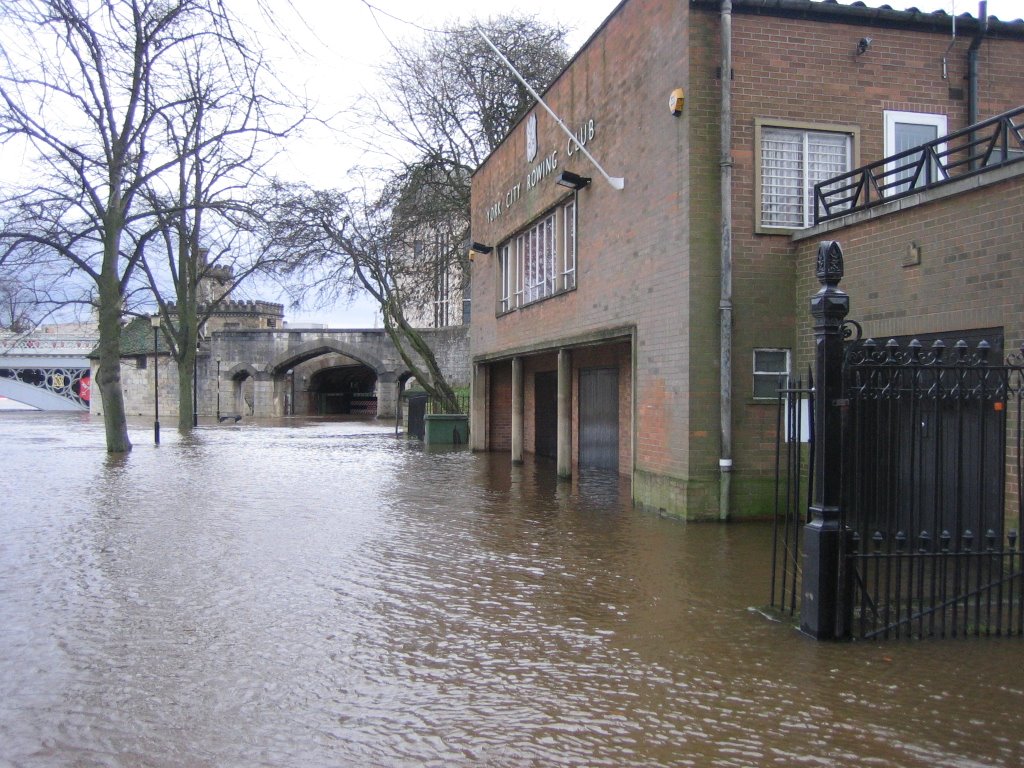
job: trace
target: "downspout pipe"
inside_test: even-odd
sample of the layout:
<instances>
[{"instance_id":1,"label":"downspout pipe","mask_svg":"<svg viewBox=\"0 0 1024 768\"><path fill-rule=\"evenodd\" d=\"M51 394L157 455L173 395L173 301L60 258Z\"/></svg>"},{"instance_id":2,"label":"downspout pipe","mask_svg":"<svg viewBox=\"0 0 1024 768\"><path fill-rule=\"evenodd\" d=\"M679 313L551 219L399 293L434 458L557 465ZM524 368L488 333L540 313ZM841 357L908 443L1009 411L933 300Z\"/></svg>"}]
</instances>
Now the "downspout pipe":
<instances>
[{"instance_id":1,"label":"downspout pipe","mask_svg":"<svg viewBox=\"0 0 1024 768\"><path fill-rule=\"evenodd\" d=\"M968 53L968 125L974 125L979 121L978 109L979 95L978 74L980 47L988 30L987 1L981 0L979 7L979 27L969 46ZM971 160L972 169L977 168L977 158ZM970 154L974 154L973 148ZM974 138L972 133L971 141Z\"/></svg>"},{"instance_id":2,"label":"downspout pipe","mask_svg":"<svg viewBox=\"0 0 1024 768\"><path fill-rule=\"evenodd\" d=\"M720 170L721 210L720 254L720 432L719 486L719 519L725 522L730 516L732 459L732 372L731 357L732 335L732 195L733 158L731 150L732 108L731 103L732 55L732 0L721 0L721 47Z\"/></svg>"}]
</instances>

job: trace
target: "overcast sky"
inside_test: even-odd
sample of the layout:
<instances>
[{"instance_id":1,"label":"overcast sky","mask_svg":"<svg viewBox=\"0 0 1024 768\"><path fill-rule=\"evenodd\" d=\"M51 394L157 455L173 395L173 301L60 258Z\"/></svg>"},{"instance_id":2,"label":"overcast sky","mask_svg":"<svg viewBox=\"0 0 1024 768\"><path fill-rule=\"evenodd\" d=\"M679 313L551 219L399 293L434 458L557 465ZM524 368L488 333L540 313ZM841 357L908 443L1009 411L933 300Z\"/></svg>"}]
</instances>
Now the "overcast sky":
<instances>
[{"instance_id":1,"label":"overcast sky","mask_svg":"<svg viewBox=\"0 0 1024 768\"><path fill-rule=\"evenodd\" d=\"M319 103L322 114L343 113L362 92L373 87L376 66L389 58L389 41L413 40L422 34L422 28L435 28L456 20L465 21L495 13L524 12L573 28L570 44L573 51L582 45L618 4L620 0L515 0L491 6L478 0L368 0L378 10L374 13L363 0L344 0L328 3L318 0L290 0L297 13L281 16L284 34L303 40L303 52L280 48L280 65L298 74L294 87L302 88ZM336 133L323 130L308 131L306 139L296 144L282 160L282 172L317 186L346 186L346 174L351 167L367 160L344 139L345 117L335 119ZM291 323L324 322L332 326L369 327L380 324L371 301L327 311L298 312L288 308L285 316ZM866 0L865 5L934 11L978 16L978 0ZM1024 16L1023 0L988 0L988 14L1007 21Z\"/></svg>"}]
</instances>

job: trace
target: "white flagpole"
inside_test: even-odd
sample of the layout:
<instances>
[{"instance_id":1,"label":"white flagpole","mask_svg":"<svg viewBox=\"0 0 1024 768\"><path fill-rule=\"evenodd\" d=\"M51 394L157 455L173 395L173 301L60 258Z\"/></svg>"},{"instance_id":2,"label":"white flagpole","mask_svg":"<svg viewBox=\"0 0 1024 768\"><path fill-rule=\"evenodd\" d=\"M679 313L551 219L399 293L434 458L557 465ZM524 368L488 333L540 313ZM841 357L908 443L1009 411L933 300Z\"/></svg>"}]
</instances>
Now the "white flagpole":
<instances>
[{"instance_id":1,"label":"white flagpole","mask_svg":"<svg viewBox=\"0 0 1024 768\"><path fill-rule=\"evenodd\" d=\"M516 69L498 49L478 25L477 31L485 42L494 52L502 62L513 74L516 78L548 113L576 145L579 150L588 158L612 187L617 190L623 190L625 182L623 177L611 177L591 154L580 142L573 133L544 101L541 97L525 80Z\"/></svg>"}]
</instances>

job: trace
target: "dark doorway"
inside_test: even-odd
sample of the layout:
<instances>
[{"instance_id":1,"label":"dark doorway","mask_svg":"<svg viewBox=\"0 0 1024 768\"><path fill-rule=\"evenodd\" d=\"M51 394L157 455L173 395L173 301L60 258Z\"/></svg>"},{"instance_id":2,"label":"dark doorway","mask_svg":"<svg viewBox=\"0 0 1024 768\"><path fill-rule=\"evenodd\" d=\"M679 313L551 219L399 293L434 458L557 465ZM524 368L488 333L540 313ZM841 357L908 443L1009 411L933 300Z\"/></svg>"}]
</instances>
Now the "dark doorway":
<instances>
[{"instance_id":1,"label":"dark doorway","mask_svg":"<svg viewBox=\"0 0 1024 768\"><path fill-rule=\"evenodd\" d=\"M581 468L618 469L619 447L619 402L618 384L619 372L617 368L581 369L579 387L579 464Z\"/></svg>"},{"instance_id":2,"label":"dark doorway","mask_svg":"<svg viewBox=\"0 0 1024 768\"><path fill-rule=\"evenodd\" d=\"M326 369L314 375L310 385L311 400L317 415L350 414L376 416L376 397L375 393L376 375L372 369L364 365L350 365Z\"/></svg>"},{"instance_id":3,"label":"dark doorway","mask_svg":"<svg viewBox=\"0 0 1024 768\"><path fill-rule=\"evenodd\" d=\"M539 456L557 458L557 371L537 372L534 379L535 413L535 453Z\"/></svg>"}]
</instances>

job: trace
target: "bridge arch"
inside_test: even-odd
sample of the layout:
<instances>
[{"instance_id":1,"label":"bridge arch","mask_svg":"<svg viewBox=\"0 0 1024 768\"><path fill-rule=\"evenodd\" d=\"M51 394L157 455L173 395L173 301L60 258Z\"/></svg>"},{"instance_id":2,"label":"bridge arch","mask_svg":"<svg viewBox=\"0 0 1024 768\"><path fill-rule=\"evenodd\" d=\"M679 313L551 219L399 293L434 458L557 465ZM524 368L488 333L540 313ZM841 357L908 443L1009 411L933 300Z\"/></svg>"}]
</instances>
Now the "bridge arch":
<instances>
[{"instance_id":1,"label":"bridge arch","mask_svg":"<svg viewBox=\"0 0 1024 768\"><path fill-rule=\"evenodd\" d=\"M366 348L339 341L329 340L314 340L300 345L279 356L268 363L267 370L273 375L277 375L295 367L301 363L323 355L334 353L348 357L372 369L379 376L390 371L389 368L379 359L370 353Z\"/></svg>"},{"instance_id":2,"label":"bridge arch","mask_svg":"<svg viewBox=\"0 0 1024 768\"><path fill-rule=\"evenodd\" d=\"M342 340L318 338L290 348L271 360L266 367L273 382L273 396L283 413L319 415L338 414L376 415L389 418L395 415L399 389L395 383L400 375L390 365L375 354L373 344L353 344Z\"/></svg>"}]
</instances>

